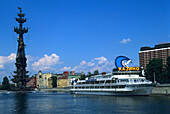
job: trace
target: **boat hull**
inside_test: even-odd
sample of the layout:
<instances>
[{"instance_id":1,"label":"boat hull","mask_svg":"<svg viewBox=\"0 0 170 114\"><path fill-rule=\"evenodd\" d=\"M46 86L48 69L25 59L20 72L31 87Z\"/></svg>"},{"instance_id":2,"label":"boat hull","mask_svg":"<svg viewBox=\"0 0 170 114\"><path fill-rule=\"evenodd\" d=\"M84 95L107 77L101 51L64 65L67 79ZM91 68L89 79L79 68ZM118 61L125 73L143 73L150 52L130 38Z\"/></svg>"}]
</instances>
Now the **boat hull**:
<instances>
[{"instance_id":1,"label":"boat hull","mask_svg":"<svg viewBox=\"0 0 170 114\"><path fill-rule=\"evenodd\" d=\"M148 96L151 92L153 88L153 86L149 86L151 87L139 88L133 88L117 89L70 89L70 93L72 94L76 94L89 95L111 95L115 96L113 95L118 96Z\"/></svg>"}]
</instances>

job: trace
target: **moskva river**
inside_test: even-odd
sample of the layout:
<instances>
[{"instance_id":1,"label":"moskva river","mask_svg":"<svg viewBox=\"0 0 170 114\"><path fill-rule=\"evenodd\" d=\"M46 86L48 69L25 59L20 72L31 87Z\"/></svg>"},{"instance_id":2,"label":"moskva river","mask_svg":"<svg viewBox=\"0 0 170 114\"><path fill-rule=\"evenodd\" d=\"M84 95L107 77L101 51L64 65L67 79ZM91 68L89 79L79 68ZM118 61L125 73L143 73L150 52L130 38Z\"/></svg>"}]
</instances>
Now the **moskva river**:
<instances>
[{"instance_id":1,"label":"moskva river","mask_svg":"<svg viewBox=\"0 0 170 114\"><path fill-rule=\"evenodd\" d=\"M0 113L7 114L39 114L92 114L170 114L170 96L152 96L154 97L148 96L132 96L127 97L109 96L105 96L83 95L73 95L69 93L49 92L44 92L30 93L24 94L4 92L0 92Z\"/></svg>"}]
</instances>

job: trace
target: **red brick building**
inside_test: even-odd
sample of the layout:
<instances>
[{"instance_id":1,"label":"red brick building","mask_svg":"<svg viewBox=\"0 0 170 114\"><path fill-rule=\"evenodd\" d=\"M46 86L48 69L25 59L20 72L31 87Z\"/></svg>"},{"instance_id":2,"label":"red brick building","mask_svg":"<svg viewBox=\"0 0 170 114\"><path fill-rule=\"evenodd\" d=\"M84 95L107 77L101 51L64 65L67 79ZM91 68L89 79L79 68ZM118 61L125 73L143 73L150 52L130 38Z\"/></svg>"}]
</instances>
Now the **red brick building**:
<instances>
[{"instance_id":1,"label":"red brick building","mask_svg":"<svg viewBox=\"0 0 170 114\"><path fill-rule=\"evenodd\" d=\"M36 77L30 77L29 80L29 82L27 82L26 87L33 88L37 88L36 79Z\"/></svg>"},{"instance_id":2,"label":"red brick building","mask_svg":"<svg viewBox=\"0 0 170 114\"><path fill-rule=\"evenodd\" d=\"M62 75L64 76L69 75L69 71L64 71Z\"/></svg>"},{"instance_id":3,"label":"red brick building","mask_svg":"<svg viewBox=\"0 0 170 114\"><path fill-rule=\"evenodd\" d=\"M153 59L154 58L158 58L163 60L163 65L166 65L167 63L167 59L169 55L170 57L170 43L163 43L165 44L154 45L156 46L152 48L150 47L141 47L140 52L139 50L139 55L140 67L143 67L145 70L148 63L149 65L149 61Z\"/></svg>"}]
</instances>

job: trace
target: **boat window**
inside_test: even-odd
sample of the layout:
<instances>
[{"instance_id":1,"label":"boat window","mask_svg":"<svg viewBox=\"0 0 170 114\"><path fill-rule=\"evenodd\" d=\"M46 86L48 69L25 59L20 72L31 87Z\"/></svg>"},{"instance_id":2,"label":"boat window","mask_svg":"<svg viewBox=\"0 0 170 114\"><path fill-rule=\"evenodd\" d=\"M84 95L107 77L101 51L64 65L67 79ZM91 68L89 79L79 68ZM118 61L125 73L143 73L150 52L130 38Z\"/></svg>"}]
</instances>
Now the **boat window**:
<instances>
[{"instance_id":1,"label":"boat window","mask_svg":"<svg viewBox=\"0 0 170 114\"><path fill-rule=\"evenodd\" d=\"M94 88L94 86L90 86L90 88Z\"/></svg>"},{"instance_id":2,"label":"boat window","mask_svg":"<svg viewBox=\"0 0 170 114\"><path fill-rule=\"evenodd\" d=\"M141 82L141 79L138 79L138 82Z\"/></svg>"},{"instance_id":3,"label":"boat window","mask_svg":"<svg viewBox=\"0 0 170 114\"><path fill-rule=\"evenodd\" d=\"M134 79L135 84L136 83L136 79Z\"/></svg>"},{"instance_id":4,"label":"boat window","mask_svg":"<svg viewBox=\"0 0 170 114\"><path fill-rule=\"evenodd\" d=\"M141 82L140 78L139 80L138 78L138 82Z\"/></svg>"},{"instance_id":5,"label":"boat window","mask_svg":"<svg viewBox=\"0 0 170 114\"><path fill-rule=\"evenodd\" d=\"M106 88L110 88L110 86L106 86Z\"/></svg>"},{"instance_id":6,"label":"boat window","mask_svg":"<svg viewBox=\"0 0 170 114\"><path fill-rule=\"evenodd\" d=\"M131 84L133 82L131 78L130 81Z\"/></svg>"},{"instance_id":7,"label":"boat window","mask_svg":"<svg viewBox=\"0 0 170 114\"><path fill-rule=\"evenodd\" d=\"M116 80L112 80L112 83L116 83Z\"/></svg>"},{"instance_id":8,"label":"boat window","mask_svg":"<svg viewBox=\"0 0 170 114\"><path fill-rule=\"evenodd\" d=\"M99 86L95 86L95 88L99 88Z\"/></svg>"},{"instance_id":9,"label":"boat window","mask_svg":"<svg viewBox=\"0 0 170 114\"><path fill-rule=\"evenodd\" d=\"M125 85L121 85L121 86L118 87L120 88L125 88Z\"/></svg>"},{"instance_id":10,"label":"boat window","mask_svg":"<svg viewBox=\"0 0 170 114\"><path fill-rule=\"evenodd\" d=\"M99 81L100 84L103 84L105 82L103 81Z\"/></svg>"},{"instance_id":11,"label":"boat window","mask_svg":"<svg viewBox=\"0 0 170 114\"><path fill-rule=\"evenodd\" d=\"M96 81L95 84L99 84L99 81Z\"/></svg>"},{"instance_id":12,"label":"boat window","mask_svg":"<svg viewBox=\"0 0 170 114\"><path fill-rule=\"evenodd\" d=\"M125 83L129 82L128 79L120 79L119 82Z\"/></svg>"},{"instance_id":13,"label":"boat window","mask_svg":"<svg viewBox=\"0 0 170 114\"><path fill-rule=\"evenodd\" d=\"M112 81L110 80L106 80L106 83L110 83Z\"/></svg>"},{"instance_id":14,"label":"boat window","mask_svg":"<svg viewBox=\"0 0 170 114\"><path fill-rule=\"evenodd\" d=\"M89 86L86 86L87 89L89 89Z\"/></svg>"},{"instance_id":15,"label":"boat window","mask_svg":"<svg viewBox=\"0 0 170 114\"><path fill-rule=\"evenodd\" d=\"M118 88L118 86L112 86L112 88Z\"/></svg>"}]
</instances>

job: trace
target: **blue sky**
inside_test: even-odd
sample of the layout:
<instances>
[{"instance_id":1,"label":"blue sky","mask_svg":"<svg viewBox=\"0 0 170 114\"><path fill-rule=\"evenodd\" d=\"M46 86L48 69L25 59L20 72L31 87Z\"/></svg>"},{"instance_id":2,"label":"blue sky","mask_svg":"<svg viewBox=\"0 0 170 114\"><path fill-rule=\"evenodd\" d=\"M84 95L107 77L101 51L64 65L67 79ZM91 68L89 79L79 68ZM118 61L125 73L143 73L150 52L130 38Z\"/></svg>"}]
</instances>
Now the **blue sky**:
<instances>
[{"instance_id":1,"label":"blue sky","mask_svg":"<svg viewBox=\"0 0 170 114\"><path fill-rule=\"evenodd\" d=\"M14 65L15 61L15 54L17 50L17 34L13 32L13 27L18 25L15 19L16 15L19 11L16 7L21 6L23 11L26 15L27 21L24 25L25 27L29 27L29 32L23 36L26 45L26 53L28 56L28 69L32 74L37 73L39 69L45 72L49 72L60 73L66 70L74 70L77 72L85 72L99 70L100 72L105 71L110 72L115 66L114 61L117 56L122 55L129 57L133 62L133 66L139 66L139 61L138 52L142 46L153 46L161 42L170 42L170 30L169 32L170 20L169 4L168 0L1 0L0 15L1 13L0 24L1 37L0 40L1 43L0 48L0 81L4 75L8 76L12 71L16 69Z\"/></svg>"}]
</instances>

